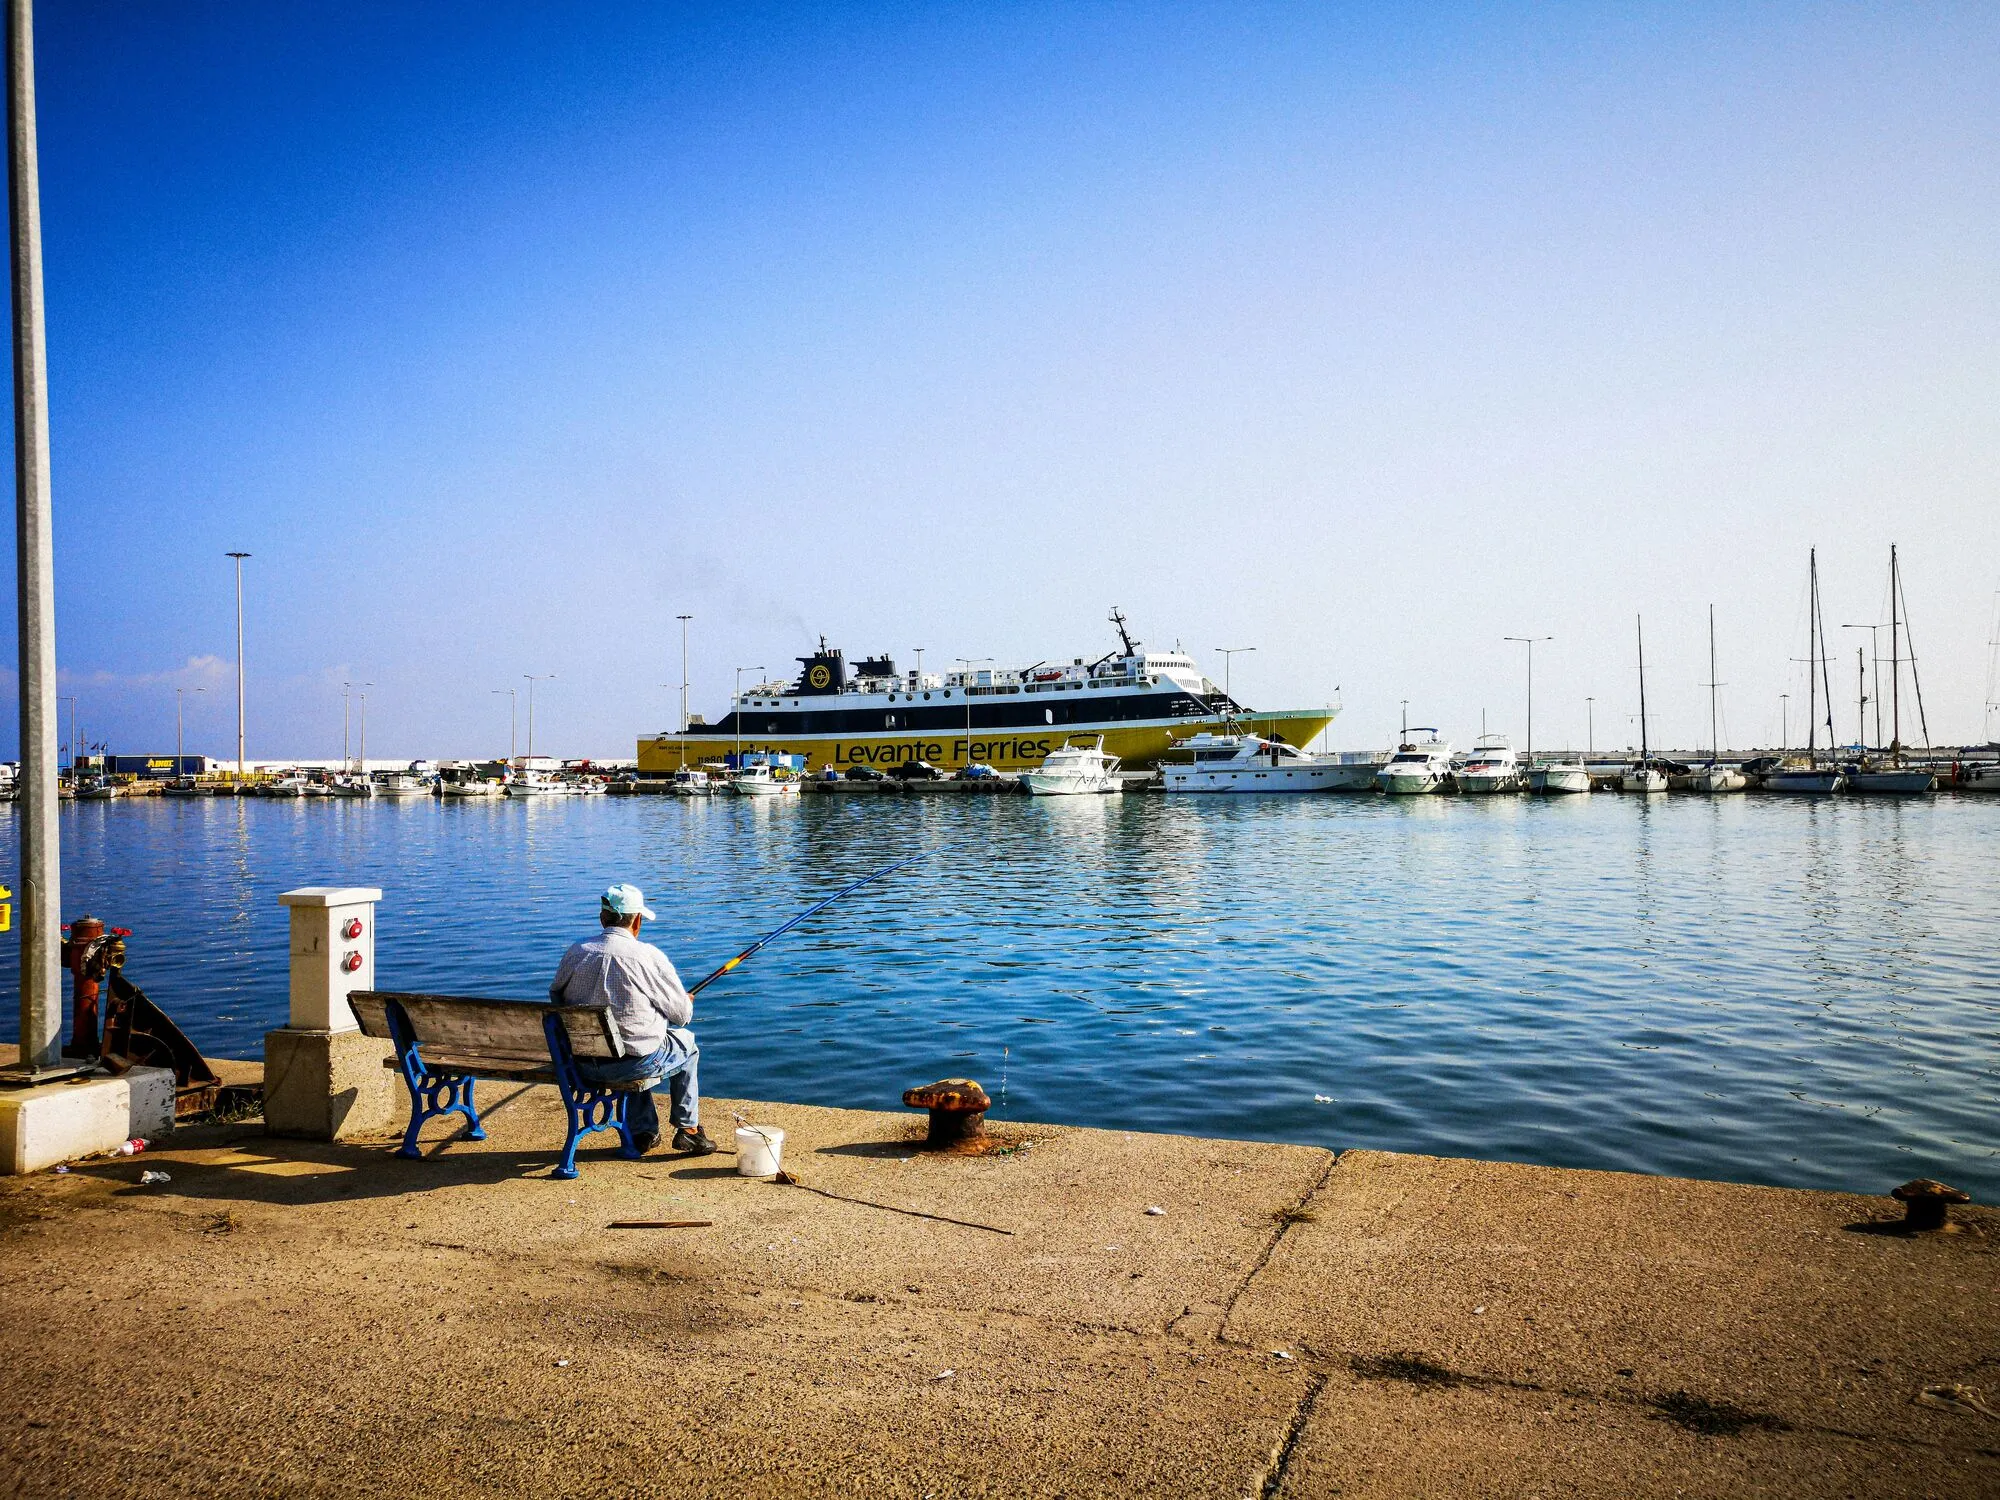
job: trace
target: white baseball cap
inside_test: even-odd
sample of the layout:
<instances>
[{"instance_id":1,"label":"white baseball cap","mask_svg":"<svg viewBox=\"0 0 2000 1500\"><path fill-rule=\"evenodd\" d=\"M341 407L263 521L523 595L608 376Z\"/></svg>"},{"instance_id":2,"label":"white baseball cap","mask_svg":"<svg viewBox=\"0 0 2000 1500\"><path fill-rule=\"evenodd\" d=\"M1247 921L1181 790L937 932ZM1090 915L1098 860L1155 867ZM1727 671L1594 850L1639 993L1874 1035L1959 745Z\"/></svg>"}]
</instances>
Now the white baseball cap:
<instances>
[{"instance_id":1,"label":"white baseball cap","mask_svg":"<svg viewBox=\"0 0 2000 1500\"><path fill-rule=\"evenodd\" d=\"M604 908L624 917L638 916L648 920L655 920L655 913L646 905L643 891L638 887L629 883L617 883L607 888L602 897L602 904Z\"/></svg>"}]
</instances>

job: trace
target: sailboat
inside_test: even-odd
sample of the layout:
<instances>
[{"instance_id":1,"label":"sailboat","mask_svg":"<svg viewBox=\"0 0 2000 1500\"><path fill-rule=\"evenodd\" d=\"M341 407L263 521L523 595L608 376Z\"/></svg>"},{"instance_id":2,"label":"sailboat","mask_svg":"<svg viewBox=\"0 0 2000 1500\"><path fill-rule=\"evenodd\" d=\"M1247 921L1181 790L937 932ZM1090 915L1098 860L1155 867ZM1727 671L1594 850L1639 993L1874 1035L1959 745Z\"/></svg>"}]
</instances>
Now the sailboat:
<instances>
[{"instance_id":1,"label":"sailboat","mask_svg":"<svg viewBox=\"0 0 2000 1500\"><path fill-rule=\"evenodd\" d=\"M1722 764L1719 758L1719 717L1717 703L1716 656L1715 645L1714 608L1711 604L1709 615L1710 653L1711 663L1709 687L1711 695L1711 756L1707 765L1694 774L1693 785L1695 790L1713 793L1725 793L1743 790L1748 781L1738 768Z\"/></svg>"},{"instance_id":2,"label":"sailboat","mask_svg":"<svg viewBox=\"0 0 2000 1500\"><path fill-rule=\"evenodd\" d=\"M1821 767L1816 744L1819 715L1819 698L1826 697L1825 721L1830 750L1833 740L1830 682L1825 680L1827 660L1814 548L1809 552L1808 665L1809 708L1806 765L1785 764L1765 774L1763 785L1769 791L1792 794L1829 794L1841 791L1846 779L1837 766Z\"/></svg>"},{"instance_id":3,"label":"sailboat","mask_svg":"<svg viewBox=\"0 0 2000 1500\"><path fill-rule=\"evenodd\" d=\"M1931 770L1906 767L1903 763L1903 748L1900 738L1900 682L1902 659L1900 640L1907 632L1907 611L1902 595L1897 548L1892 544L1890 576L1891 636L1891 739L1887 758L1863 756L1859 763L1847 769L1847 790L1861 794L1922 795L1937 790L1937 778ZM1913 645L1908 660L1917 694L1919 721L1928 742Z\"/></svg>"},{"instance_id":4,"label":"sailboat","mask_svg":"<svg viewBox=\"0 0 2000 1500\"><path fill-rule=\"evenodd\" d=\"M1624 791L1640 793L1662 793L1668 789L1666 773L1652 763L1649 747L1643 650L1643 619L1638 618L1638 650L1640 691L1641 757L1637 765L1623 776L1621 786Z\"/></svg>"}]
</instances>

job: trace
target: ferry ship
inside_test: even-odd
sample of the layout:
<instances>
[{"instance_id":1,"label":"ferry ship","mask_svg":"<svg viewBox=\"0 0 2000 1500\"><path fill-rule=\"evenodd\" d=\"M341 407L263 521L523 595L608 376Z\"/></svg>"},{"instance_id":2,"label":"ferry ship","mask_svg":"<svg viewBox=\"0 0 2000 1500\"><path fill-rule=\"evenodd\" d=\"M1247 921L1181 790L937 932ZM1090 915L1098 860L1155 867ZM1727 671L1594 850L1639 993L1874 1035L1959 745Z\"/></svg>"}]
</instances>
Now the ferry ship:
<instances>
[{"instance_id":1,"label":"ferry ship","mask_svg":"<svg viewBox=\"0 0 2000 1500\"><path fill-rule=\"evenodd\" d=\"M1065 664L1038 662L1012 671L981 668L939 673L900 670L886 655L848 664L841 650L826 646L800 660L797 680L769 682L744 690L717 724L693 719L684 732L665 731L637 742L639 774L659 777L737 752L775 752L806 756L811 771L862 766L884 769L919 759L945 769L981 762L1002 770L1031 770L1076 734L1102 734L1104 751L1135 770L1153 766L1176 742L1203 731L1246 733L1302 748L1330 724L1338 708L1260 712L1242 708L1201 672L1187 653L1146 651L1129 633L1123 613L1112 609L1121 648L1094 660L1078 657Z\"/></svg>"}]
</instances>

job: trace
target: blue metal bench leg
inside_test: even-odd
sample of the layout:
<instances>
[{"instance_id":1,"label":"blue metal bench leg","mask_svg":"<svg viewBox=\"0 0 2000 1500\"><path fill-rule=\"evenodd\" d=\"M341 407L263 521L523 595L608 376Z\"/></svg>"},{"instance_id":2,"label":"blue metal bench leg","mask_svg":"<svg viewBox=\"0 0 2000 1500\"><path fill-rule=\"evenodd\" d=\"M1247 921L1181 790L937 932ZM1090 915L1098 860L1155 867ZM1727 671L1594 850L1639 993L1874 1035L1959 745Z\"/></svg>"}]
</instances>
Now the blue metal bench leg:
<instances>
[{"instance_id":1,"label":"blue metal bench leg","mask_svg":"<svg viewBox=\"0 0 2000 1500\"><path fill-rule=\"evenodd\" d=\"M545 1032L567 1118L567 1134L562 1153L552 1175L565 1181L576 1178L575 1153L582 1136L600 1130L616 1128L622 1142L622 1155L629 1159L640 1157L627 1122L628 1091L590 1084L581 1076L565 1030L557 1016L546 1015Z\"/></svg>"},{"instance_id":2,"label":"blue metal bench leg","mask_svg":"<svg viewBox=\"0 0 2000 1500\"><path fill-rule=\"evenodd\" d=\"M422 1126L429 1120L448 1113L458 1113L469 1121L467 1139L482 1140L486 1138L473 1095L474 1078L465 1074L433 1074L424 1063L405 1011L393 1000L385 1007L399 1066L411 1100L411 1115L398 1156L410 1159L421 1159L419 1139Z\"/></svg>"}]
</instances>

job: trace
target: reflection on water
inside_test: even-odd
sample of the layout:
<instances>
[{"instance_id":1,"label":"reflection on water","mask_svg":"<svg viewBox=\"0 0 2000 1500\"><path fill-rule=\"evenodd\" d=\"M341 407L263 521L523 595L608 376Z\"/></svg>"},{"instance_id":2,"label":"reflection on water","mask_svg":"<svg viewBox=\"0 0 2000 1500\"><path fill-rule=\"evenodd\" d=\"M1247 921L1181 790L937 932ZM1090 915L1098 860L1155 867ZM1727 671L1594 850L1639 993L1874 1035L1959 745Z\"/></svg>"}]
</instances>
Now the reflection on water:
<instances>
[{"instance_id":1,"label":"reflection on water","mask_svg":"<svg viewBox=\"0 0 2000 1500\"><path fill-rule=\"evenodd\" d=\"M663 919L648 930L694 975L835 886L918 851L930 858L830 910L702 997L704 1076L717 1092L887 1108L907 1085L954 1073L1005 1081L1007 1114L1043 1119L1879 1190L1910 1175L1937 1175L1990 1199L2000 1188L1993 1120L2000 1115L2000 971L1992 940L1995 802L1600 796L1569 798L1058 798L555 799L324 803L169 799L64 806L65 907L134 928L132 974L217 1055L252 1055L285 1011L286 927L276 892L303 883L379 884L383 983L535 998L565 944L594 925L595 892L617 878L645 885ZM0 980L12 987L18 948L0 948Z\"/></svg>"}]
</instances>

